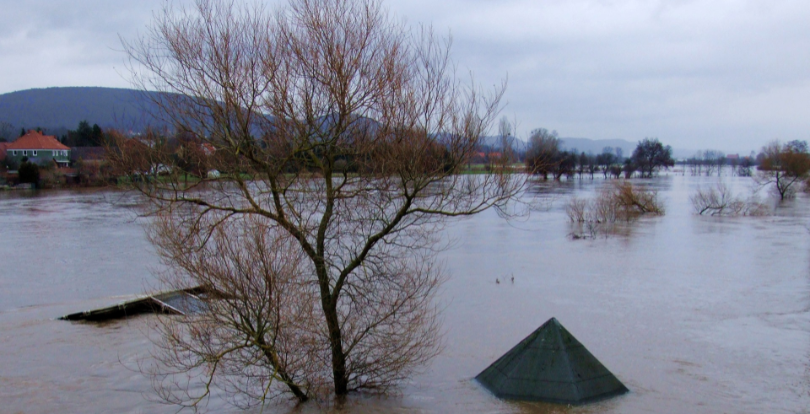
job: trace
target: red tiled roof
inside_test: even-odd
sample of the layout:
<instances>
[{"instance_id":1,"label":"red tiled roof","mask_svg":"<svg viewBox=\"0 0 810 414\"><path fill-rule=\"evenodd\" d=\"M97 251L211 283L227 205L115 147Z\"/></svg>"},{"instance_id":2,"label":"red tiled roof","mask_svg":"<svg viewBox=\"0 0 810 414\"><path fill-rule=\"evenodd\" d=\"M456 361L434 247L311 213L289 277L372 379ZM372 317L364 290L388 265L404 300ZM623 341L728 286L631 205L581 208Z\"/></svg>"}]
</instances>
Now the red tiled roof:
<instances>
[{"instance_id":1,"label":"red tiled roof","mask_svg":"<svg viewBox=\"0 0 810 414\"><path fill-rule=\"evenodd\" d=\"M61 143L53 136L46 136L39 132L31 130L24 135L8 145L6 149L9 150L68 150L71 149Z\"/></svg>"}]
</instances>

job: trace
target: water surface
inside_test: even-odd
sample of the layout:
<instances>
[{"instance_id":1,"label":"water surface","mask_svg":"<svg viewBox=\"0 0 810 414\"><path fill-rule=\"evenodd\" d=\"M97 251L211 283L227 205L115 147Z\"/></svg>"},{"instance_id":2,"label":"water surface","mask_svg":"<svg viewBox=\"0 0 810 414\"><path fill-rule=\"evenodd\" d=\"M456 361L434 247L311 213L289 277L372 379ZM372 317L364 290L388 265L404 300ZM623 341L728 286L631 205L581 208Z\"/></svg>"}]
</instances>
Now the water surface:
<instances>
[{"instance_id":1,"label":"water surface","mask_svg":"<svg viewBox=\"0 0 810 414\"><path fill-rule=\"evenodd\" d=\"M446 342L445 351L392 397L354 397L339 411L355 413L384 412L423 413L462 412L485 413L803 413L810 404L810 247L808 197L801 193L795 200L780 204L771 217L710 218L694 215L688 198L699 187L717 182L717 178L670 176L635 182L657 189L667 208L666 216L641 219L618 234L574 241L562 207L571 196L590 197L606 182L588 179L559 184L535 183L528 194L549 208L522 220L505 221L490 212L453 223L447 230L456 245L442 255L450 276L441 293ZM111 303L152 287L159 262L136 217L136 199L119 192L89 192L0 193L0 400L6 413L84 412L158 413L176 411L151 400L150 382L137 371L138 361L148 360L150 316L100 325L54 321L53 317ZM470 379L553 315L632 390L628 395L580 408L499 401ZM751 179L724 177L738 194L748 193ZM215 412L238 412L216 397L210 403ZM309 404L293 411L317 412L324 408ZM287 406L272 411L289 412Z\"/></svg>"}]
</instances>

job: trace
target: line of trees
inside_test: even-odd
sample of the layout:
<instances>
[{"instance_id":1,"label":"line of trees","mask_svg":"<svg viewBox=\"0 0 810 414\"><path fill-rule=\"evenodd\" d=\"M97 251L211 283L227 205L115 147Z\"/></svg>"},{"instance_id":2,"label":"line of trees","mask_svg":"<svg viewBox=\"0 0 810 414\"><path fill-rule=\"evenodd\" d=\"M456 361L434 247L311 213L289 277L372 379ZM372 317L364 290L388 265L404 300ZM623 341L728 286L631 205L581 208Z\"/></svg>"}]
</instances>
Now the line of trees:
<instances>
[{"instance_id":1,"label":"line of trees","mask_svg":"<svg viewBox=\"0 0 810 414\"><path fill-rule=\"evenodd\" d=\"M94 124L91 126L87 120L81 120L75 130L67 130L65 133L66 128L63 127L47 130L57 134L60 142L70 147L86 147L103 146L105 142L104 132L98 124ZM0 122L0 142L10 142L19 137L24 135L28 131L24 126L20 129L18 134L14 134L15 130L11 124L7 122ZM43 128L38 126L34 130L38 132L47 133Z\"/></svg>"},{"instance_id":2,"label":"line of trees","mask_svg":"<svg viewBox=\"0 0 810 414\"><path fill-rule=\"evenodd\" d=\"M753 152L748 156L741 157L735 156L727 156L723 152L715 150L702 150L684 161L684 174L687 170L693 176L698 176L703 175L708 176L715 175L719 176L723 174L724 167L729 166L732 175L747 177L751 176L757 163L756 158Z\"/></svg>"},{"instance_id":3,"label":"line of trees","mask_svg":"<svg viewBox=\"0 0 810 414\"><path fill-rule=\"evenodd\" d=\"M646 138L638 143L637 147L629 158L625 158L621 148L605 147L601 154L579 153L575 150L563 150L557 132L541 128L531 131L528 147L525 158L526 169L531 174L538 175L547 180L549 176L558 181L564 176L569 178L589 176L591 178L600 173L606 178L610 177L619 178L623 173L626 178L638 173L643 177L651 177L661 169L674 166L671 147L662 145L658 139Z\"/></svg>"}]
</instances>

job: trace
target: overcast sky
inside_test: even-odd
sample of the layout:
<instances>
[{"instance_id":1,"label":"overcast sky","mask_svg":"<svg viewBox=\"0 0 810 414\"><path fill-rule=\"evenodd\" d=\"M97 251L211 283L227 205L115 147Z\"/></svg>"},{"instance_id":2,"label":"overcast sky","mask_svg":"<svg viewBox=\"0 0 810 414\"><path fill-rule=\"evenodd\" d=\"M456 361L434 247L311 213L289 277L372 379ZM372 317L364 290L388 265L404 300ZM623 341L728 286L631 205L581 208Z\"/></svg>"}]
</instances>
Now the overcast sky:
<instances>
[{"instance_id":1,"label":"overcast sky","mask_svg":"<svg viewBox=\"0 0 810 414\"><path fill-rule=\"evenodd\" d=\"M531 129L542 127L559 131L560 136L637 141L645 137L657 137L663 142L682 149L716 148L730 153L757 150L769 140L810 140L810 0L676 0L658 1L602 0L388 0L386 5L410 24L431 23L438 31L453 34L453 55L461 72L473 71L478 82L492 85L508 75L507 105L503 113L519 121L518 136L525 139ZM153 10L159 10L164 1L76 0L72 1L0 0L0 93L53 86L87 86L130 87L118 36L132 38L149 23Z\"/></svg>"}]
</instances>

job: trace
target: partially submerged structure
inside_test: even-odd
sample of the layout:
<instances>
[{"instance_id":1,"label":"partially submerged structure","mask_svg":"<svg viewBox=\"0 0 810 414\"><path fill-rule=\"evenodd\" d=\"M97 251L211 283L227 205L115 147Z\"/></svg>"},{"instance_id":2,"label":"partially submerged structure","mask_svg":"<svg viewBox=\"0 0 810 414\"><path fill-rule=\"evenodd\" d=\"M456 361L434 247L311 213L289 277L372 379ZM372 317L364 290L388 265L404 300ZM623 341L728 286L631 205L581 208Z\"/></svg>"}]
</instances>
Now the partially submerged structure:
<instances>
[{"instance_id":1,"label":"partially submerged structure","mask_svg":"<svg viewBox=\"0 0 810 414\"><path fill-rule=\"evenodd\" d=\"M529 401L541 401L570 404L581 404L608 398L628 392L627 388L553 317L479 374L475 379L500 398Z\"/></svg>"},{"instance_id":2,"label":"partially submerged structure","mask_svg":"<svg viewBox=\"0 0 810 414\"><path fill-rule=\"evenodd\" d=\"M204 293L203 289L199 287L164 292L153 295L146 295L108 307L71 314L63 316L57 319L75 321L80 320L97 322L123 318L145 313L175 314L182 315L200 312L206 304L197 296Z\"/></svg>"}]
</instances>

